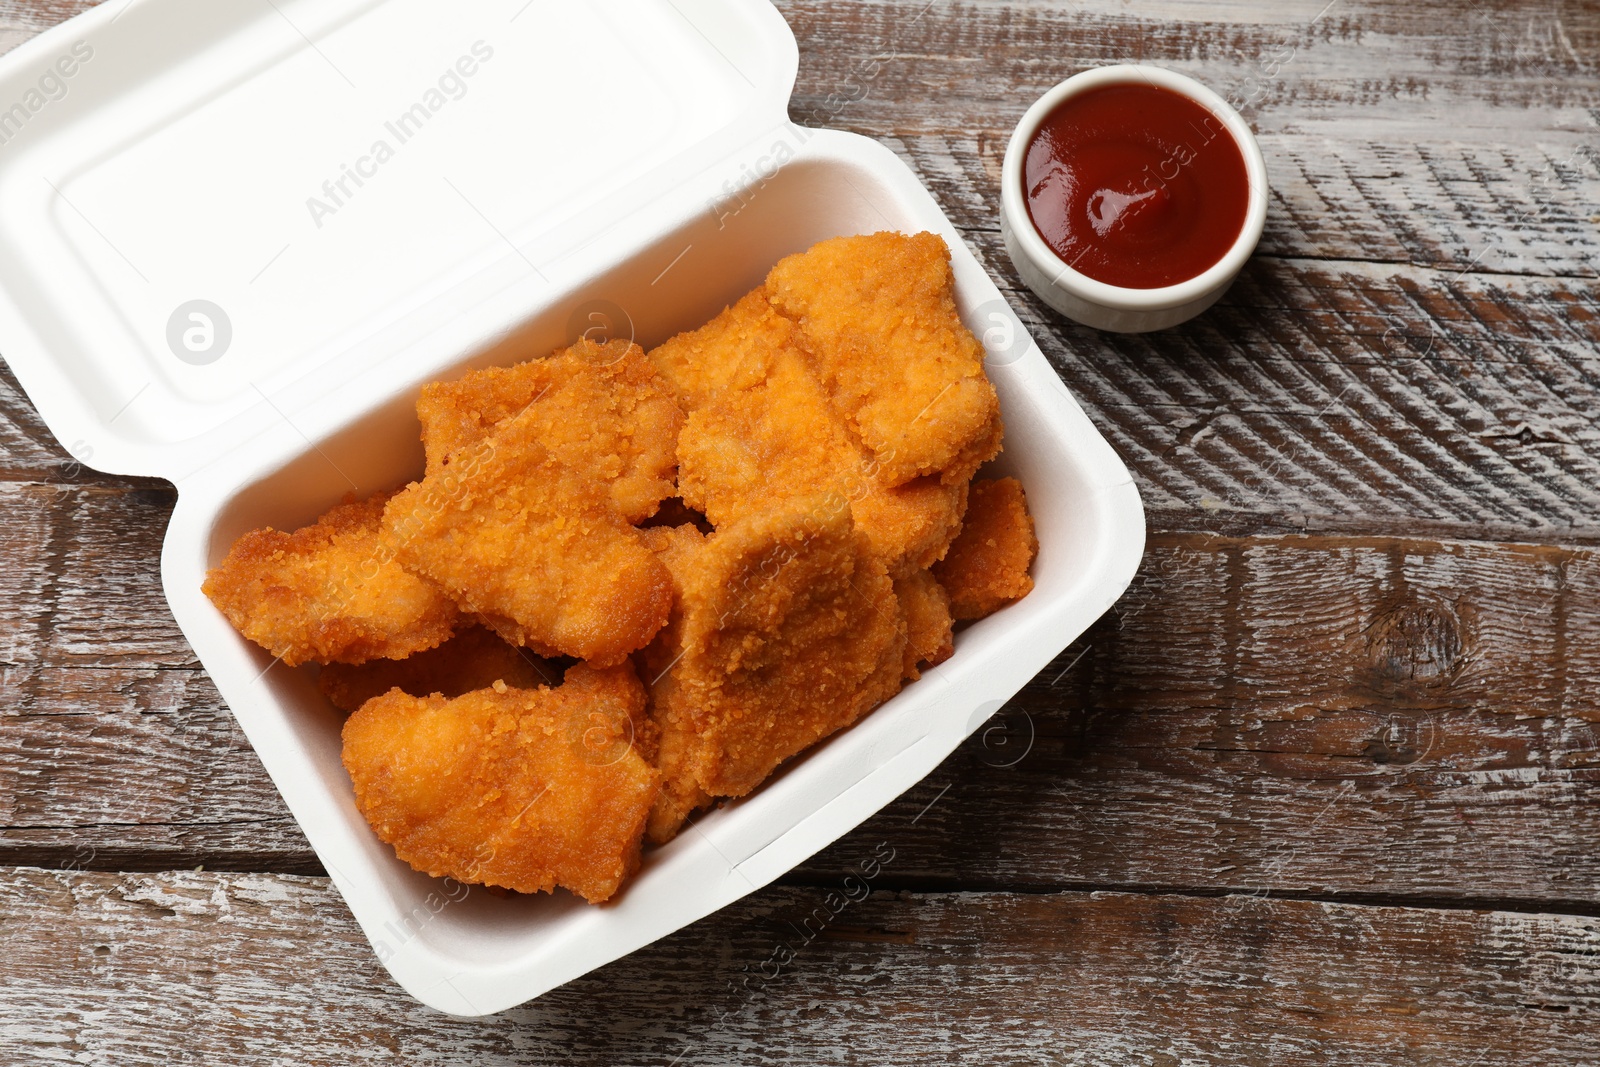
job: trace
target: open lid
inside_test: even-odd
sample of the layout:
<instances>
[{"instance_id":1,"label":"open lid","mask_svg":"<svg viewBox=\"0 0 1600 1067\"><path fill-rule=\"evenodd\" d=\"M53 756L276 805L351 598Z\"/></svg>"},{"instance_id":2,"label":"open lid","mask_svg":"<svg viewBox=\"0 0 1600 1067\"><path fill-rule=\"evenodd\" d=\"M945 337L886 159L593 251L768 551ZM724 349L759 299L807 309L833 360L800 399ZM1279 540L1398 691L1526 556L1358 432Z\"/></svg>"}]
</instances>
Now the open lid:
<instances>
[{"instance_id":1,"label":"open lid","mask_svg":"<svg viewBox=\"0 0 1600 1067\"><path fill-rule=\"evenodd\" d=\"M329 389L352 369L379 364L445 313L468 314L486 288L521 288L529 306L560 292L581 250L622 218L784 120L798 60L791 31L765 0L269 0L113 0L51 29L0 60L0 350L62 445L100 471L176 477L259 431L263 412L297 391Z\"/></svg>"}]
</instances>

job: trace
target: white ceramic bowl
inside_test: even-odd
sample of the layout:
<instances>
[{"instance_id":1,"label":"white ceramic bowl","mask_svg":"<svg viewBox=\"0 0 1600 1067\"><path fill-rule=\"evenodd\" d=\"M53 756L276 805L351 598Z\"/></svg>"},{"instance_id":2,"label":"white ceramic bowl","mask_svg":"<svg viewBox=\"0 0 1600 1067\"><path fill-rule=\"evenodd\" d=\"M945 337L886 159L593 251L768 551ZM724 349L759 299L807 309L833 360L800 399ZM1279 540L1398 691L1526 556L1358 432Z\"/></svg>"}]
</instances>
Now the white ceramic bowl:
<instances>
[{"instance_id":1,"label":"white ceramic bowl","mask_svg":"<svg viewBox=\"0 0 1600 1067\"><path fill-rule=\"evenodd\" d=\"M1257 245L1264 226L1269 186L1263 156L1248 124L1223 98L1193 79L1162 68L1145 65L1121 64L1084 71L1062 82L1033 103L1013 132L1003 161L1001 197L1001 229L1007 249L1023 281L1052 308L1085 325L1117 332L1148 332L1178 325L1210 307L1229 287ZM1221 121L1239 146L1245 162L1249 191L1245 222L1233 244L1219 261L1198 275L1175 285L1149 289L1124 288L1093 279L1073 269L1050 248L1033 224L1026 207L1022 171L1028 147L1043 121L1064 100L1092 89L1121 84L1147 84L1171 90L1199 104Z\"/></svg>"}]
</instances>

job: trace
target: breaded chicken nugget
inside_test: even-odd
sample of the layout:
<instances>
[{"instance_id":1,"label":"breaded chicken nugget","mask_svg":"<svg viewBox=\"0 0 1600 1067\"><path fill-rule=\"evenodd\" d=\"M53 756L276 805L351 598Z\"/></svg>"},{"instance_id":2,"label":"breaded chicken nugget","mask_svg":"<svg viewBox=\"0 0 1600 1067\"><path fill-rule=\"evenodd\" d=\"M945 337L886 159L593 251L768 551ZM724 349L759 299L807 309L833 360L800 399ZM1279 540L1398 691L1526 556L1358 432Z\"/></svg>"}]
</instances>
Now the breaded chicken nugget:
<instances>
[{"instance_id":1,"label":"breaded chicken nugget","mask_svg":"<svg viewBox=\"0 0 1600 1067\"><path fill-rule=\"evenodd\" d=\"M679 439L679 491L687 505L700 509L714 526L721 526L793 499L822 495L849 502L854 520L894 577L923 568L941 558L960 527L966 496L966 482L947 485L930 476L889 488L878 482L878 463L851 439L797 349L769 354L767 379L742 390L718 395L693 411Z\"/></svg>"},{"instance_id":2,"label":"breaded chicken nugget","mask_svg":"<svg viewBox=\"0 0 1600 1067\"><path fill-rule=\"evenodd\" d=\"M687 768L699 747L699 738L689 729L680 725L653 721L658 737L655 765L662 777L661 789L649 813L646 825L646 839L653 844L664 844L674 839L692 814L713 805L716 798L699 786Z\"/></svg>"},{"instance_id":3,"label":"breaded chicken nugget","mask_svg":"<svg viewBox=\"0 0 1600 1067\"><path fill-rule=\"evenodd\" d=\"M342 759L354 783L357 804L379 838L394 847L397 857L424 873L527 892L550 891L560 885L597 904L611 897L637 866L644 823L659 788L657 772L626 743L624 727L643 711L645 692L629 666L598 672L579 664L559 688L517 689L502 685L453 698L410 696L396 689L368 701L345 722Z\"/></svg>"},{"instance_id":4,"label":"breaded chicken nugget","mask_svg":"<svg viewBox=\"0 0 1600 1067\"><path fill-rule=\"evenodd\" d=\"M687 559L705 542L705 536L695 525L687 523L676 526L663 526L640 528L639 534L643 543L664 562L677 590L676 576L686 564Z\"/></svg>"},{"instance_id":5,"label":"breaded chicken nugget","mask_svg":"<svg viewBox=\"0 0 1600 1067\"><path fill-rule=\"evenodd\" d=\"M671 605L671 584L666 570L615 507L602 482L555 458L537 439L544 427L541 413L531 409L502 425L490 438L454 453L451 464L393 497L384 515L405 566L431 579L505 639L545 655L568 654L601 667L614 666L648 642L665 622Z\"/></svg>"},{"instance_id":6,"label":"breaded chicken nugget","mask_svg":"<svg viewBox=\"0 0 1600 1067\"><path fill-rule=\"evenodd\" d=\"M645 762L653 765L656 745L655 729L648 716L647 696L631 664L599 671L580 661L567 669L561 686L574 711L569 720L568 740L584 761L608 766L630 752L638 754Z\"/></svg>"},{"instance_id":7,"label":"breaded chicken nugget","mask_svg":"<svg viewBox=\"0 0 1600 1067\"><path fill-rule=\"evenodd\" d=\"M706 539L696 525L685 524L675 527L642 528L641 536L667 567L672 578L674 601L669 622L637 657L648 690L677 663L681 649L683 586ZM663 787L650 814L646 833L649 840L659 844L671 839L691 813L710 804L714 799L690 779L685 769L694 736L679 724L665 726L651 715L652 736L656 744L653 760L662 773Z\"/></svg>"},{"instance_id":8,"label":"breaded chicken nugget","mask_svg":"<svg viewBox=\"0 0 1600 1067\"><path fill-rule=\"evenodd\" d=\"M882 466L881 480L890 485L953 468L947 480L964 481L981 462L971 451L979 442L992 441L997 449L998 401L983 371L983 348L957 316L948 249L941 238L932 234L883 233L829 240L779 262L766 279L767 294L776 310L798 323L833 406Z\"/></svg>"},{"instance_id":9,"label":"breaded chicken nugget","mask_svg":"<svg viewBox=\"0 0 1600 1067\"><path fill-rule=\"evenodd\" d=\"M634 523L650 516L673 491L676 440L684 417L675 397L637 345L618 341L603 345L584 340L549 357L506 367L492 367L470 373L455 381L424 385L417 404L429 475L446 468L450 455L483 441L502 423L521 416L533 425L535 439L562 461L603 481L624 517Z\"/></svg>"},{"instance_id":10,"label":"breaded chicken nugget","mask_svg":"<svg viewBox=\"0 0 1600 1067\"><path fill-rule=\"evenodd\" d=\"M986 430L965 447L937 477L945 484L969 484L976 473L985 463L999 455L1002 450L1004 428L997 414Z\"/></svg>"},{"instance_id":11,"label":"breaded chicken nugget","mask_svg":"<svg viewBox=\"0 0 1600 1067\"><path fill-rule=\"evenodd\" d=\"M530 689L558 681L560 669L527 650L514 647L483 626L473 625L439 646L399 660L383 659L356 665L334 663L323 667L319 677L319 688L340 710L353 711L370 699L396 688L416 697L438 693L450 698L503 681L510 687Z\"/></svg>"},{"instance_id":12,"label":"breaded chicken nugget","mask_svg":"<svg viewBox=\"0 0 1600 1067\"><path fill-rule=\"evenodd\" d=\"M459 614L455 603L434 583L409 573L394 559L395 547L382 534L381 520L389 492L356 503L353 495L321 516L316 523L290 534L269 528L248 532L237 540L221 564L209 572L202 590L241 633L292 666L306 661L360 663L373 658L398 658L439 645L453 634Z\"/></svg>"},{"instance_id":13,"label":"breaded chicken nugget","mask_svg":"<svg viewBox=\"0 0 1600 1067\"><path fill-rule=\"evenodd\" d=\"M923 570L895 581L894 588L907 624L907 640L904 659L904 675L907 680L918 680L921 665L936 666L953 655L953 621L948 594L929 571Z\"/></svg>"},{"instance_id":14,"label":"breaded chicken nugget","mask_svg":"<svg viewBox=\"0 0 1600 1067\"><path fill-rule=\"evenodd\" d=\"M973 482L966 521L945 559L933 568L933 574L949 593L952 613L957 620L978 620L1031 592L1034 583L1028 573L1038 545L1022 486L1014 477Z\"/></svg>"},{"instance_id":15,"label":"breaded chicken nugget","mask_svg":"<svg viewBox=\"0 0 1600 1067\"><path fill-rule=\"evenodd\" d=\"M646 655L647 661L673 653L663 674L651 680L651 717L660 732L658 763L666 780L664 805L681 806L698 795L741 796L753 789L783 761L852 722L900 689L906 630L887 574L851 521L848 508L820 497L798 500L722 527L691 553L675 576L681 585L680 617L671 631L676 644ZM678 828L668 811L652 814L651 839L667 840Z\"/></svg>"},{"instance_id":16,"label":"breaded chicken nugget","mask_svg":"<svg viewBox=\"0 0 1600 1067\"><path fill-rule=\"evenodd\" d=\"M851 504L857 527L867 536L875 552L889 569L892 577L900 577L928 567L945 555L961 527L968 500L968 481L946 483L934 476L926 476L886 489L876 485L852 499Z\"/></svg>"},{"instance_id":17,"label":"breaded chicken nugget","mask_svg":"<svg viewBox=\"0 0 1600 1067\"><path fill-rule=\"evenodd\" d=\"M670 383L688 413L726 394L744 390L765 380L772 359L801 345L800 334L794 323L775 312L759 286L704 326L678 334L649 353L649 359L661 375Z\"/></svg>"}]
</instances>

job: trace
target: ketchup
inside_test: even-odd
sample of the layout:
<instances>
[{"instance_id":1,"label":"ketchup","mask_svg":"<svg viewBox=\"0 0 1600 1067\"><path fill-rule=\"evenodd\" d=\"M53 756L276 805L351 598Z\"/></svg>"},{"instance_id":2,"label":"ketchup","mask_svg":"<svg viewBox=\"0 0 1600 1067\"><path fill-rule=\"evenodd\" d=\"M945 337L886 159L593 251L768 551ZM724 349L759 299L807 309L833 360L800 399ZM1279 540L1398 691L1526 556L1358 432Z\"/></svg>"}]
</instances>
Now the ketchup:
<instances>
[{"instance_id":1,"label":"ketchup","mask_svg":"<svg viewBox=\"0 0 1600 1067\"><path fill-rule=\"evenodd\" d=\"M1046 116L1028 147L1022 172L1029 217L1044 240L1062 260L1089 278L1125 288L1148 289L1173 285L1203 273L1226 254L1245 224L1250 189L1243 154L1227 127L1203 106L1170 89L1135 82L1092 89L1065 100Z\"/></svg>"}]
</instances>

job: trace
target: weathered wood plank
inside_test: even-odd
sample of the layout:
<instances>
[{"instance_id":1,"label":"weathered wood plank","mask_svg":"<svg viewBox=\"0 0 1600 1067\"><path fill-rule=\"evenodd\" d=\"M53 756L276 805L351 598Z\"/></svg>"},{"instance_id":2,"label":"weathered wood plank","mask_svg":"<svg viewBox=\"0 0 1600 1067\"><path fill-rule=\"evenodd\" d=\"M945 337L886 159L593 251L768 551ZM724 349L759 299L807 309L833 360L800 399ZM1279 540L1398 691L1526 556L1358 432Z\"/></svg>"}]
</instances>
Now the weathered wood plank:
<instances>
[{"instance_id":1,"label":"weathered wood plank","mask_svg":"<svg viewBox=\"0 0 1600 1067\"><path fill-rule=\"evenodd\" d=\"M1559 282L1447 277L1406 269L1257 259L1222 305L1184 328L1157 335L1108 335L1063 322L1028 293L1016 294L1026 320L1062 377L1132 469L1157 529L1206 529L1222 518L1260 529L1274 522L1403 534L1415 523L1455 523L1504 540L1592 541L1600 531L1600 438L1591 415L1600 405L1600 313L1592 290Z\"/></svg>"},{"instance_id":2,"label":"weathered wood plank","mask_svg":"<svg viewBox=\"0 0 1600 1067\"><path fill-rule=\"evenodd\" d=\"M1341 276L1262 260L1249 270L1232 303L1180 334L1114 338L1044 319L1030 298L1020 301L1043 346L1134 471L1155 529L1242 533L1278 529L1408 531L1578 543L1600 542L1600 433L1591 413L1600 408L1600 315L1562 320L1548 308L1573 296L1558 283L1507 279L1528 297L1513 306L1476 279L1452 283L1456 300L1446 306L1461 331L1423 359L1385 360L1374 355L1410 286L1390 289L1351 264ZM13 561L0 580L0 662L124 663L175 666L194 662L159 597L159 542L173 495L159 483L104 478L73 466L69 458L42 448L26 458L50 456L60 474L47 484L0 483L0 513L7 517ZM1345 301L1342 312L1309 312L1301 323L1262 320L1260 308L1287 310L1285 298L1309 306Z\"/></svg>"},{"instance_id":3,"label":"weathered wood plank","mask_svg":"<svg viewBox=\"0 0 1600 1067\"><path fill-rule=\"evenodd\" d=\"M1600 676L1600 553L1551 547L1322 537L1249 538L1156 534L1141 574L1118 607L1029 686L989 731L981 732L925 782L796 876L829 877L864 837L887 836L914 845L894 876L905 885L1045 888L1100 886L1261 890L1332 897L1498 903L1600 910L1599 713L1592 680ZM0 859L56 867L92 849L96 865L161 869L249 857L270 869L315 870L315 861L200 671L120 666L114 653L100 666L47 659L12 669L0 732L0 796L7 797Z\"/></svg>"},{"instance_id":4,"label":"weathered wood plank","mask_svg":"<svg viewBox=\"0 0 1600 1067\"><path fill-rule=\"evenodd\" d=\"M24 393L9 366L0 358L0 478L51 481L66 480L84 469L75 464L55 440Z\"/></svg>"},{"instance_id":5,"label":"weathered wood plank","mask_svg":"<svg viewBox=\"0 0 1600 1067\"><path fill-rule=\"evenodd\" d=\"M176 496L165 483L130 484L85 473L80 482L49 485L0 482L0 509L8 534L2 550L7 565L0 569L0 666L53 663L87 666L127 665L145 667L192 666L196 661L165 603L159 576L160 545Z\"/></svg>"},{"instance_id":6,"label":"weathered wood plank","mask_svg":"<svg viewBox=\"0 0 1600 1067\"><path fill-rule=\"evenodd\" d=\"M1292 38L1295 58L1270 79L1280 94L1252 104L1264 131L1296 156L1280 194L1263 252L1224 306L1190 327L1147 339L1113 338L1071 326L1019 294L1047 350L1095 419L1130 459L1161 527L1221 531L1324 529L1467 535L1476 523L1489 538L1593 541L1600 537L1593 419L1600 318L1595 285L1469 273L1544 269L1523 259L1568 255L1556 273L1594 275L1600 174L1590 153L1506 162L1504 155L1546 134L1589 147L1600 83L1573 76L1599 30L1593 8L1570 4L1476 6L1469 20L1439 1L1399 9L1349 2L1309 27L1323 3L1278 6L1163 4L1133 12L1112 3L1076 4L1067 10L997 4L785 4L805 47L796 117L865 130L898 147L924 176L996 274L1016 284L994 232L994 189L1012 101L1026 101L1040 66L1078 63L1074 49L1207 64L1223 71L1254 71L1263 48ZM0 475L54 483L67 463L8 380L0 395ZM1446 72L1443 87L1421 82L1423 94L1380 91L1371 74L1413 56ZM1407 134L1397 146L1373 148L1372 131L1402 121L1423 123L1427 136L1488 159L1416 155L1433 142ZM1372 259L1413 260L1431 268L1363 264ZM1486 79L1481 50L1492 45L1496 77ZM1340 96L1323 82L1368 86ZM1518 96L1505 86L1526 82L1540 91Z\"/></svg>"},{"instance_id":7,"label":"weathered wood plank","mask_svg":"<svg viewBox=\"0 0 1600 1067\"><path fill-rule=\"evenodd\" d=\"M1243 532L1280 528L1434 529L1570 541L1596 540L1595 348L1600 335L1592 288L1573 281L1451 275L1437 270L1259 257L1224 307L1188 329L1150 338L1110 338L1067 325L1020 298L1047 351L1136 472L1157 528ZM161 604L155 563L170 492L145 484L82 475L54 446L7 375L0 438L12 476L42 481L0 488L19 559L1 578L0 629L8 688L45 718L86 704L114 722L142 698L158 727L183 732L192 710L210 725L203 751L225 747L227 724L203 680L176 682L148 668L188 668L194 660ZM221 797L141 820L129 835L107 832L131 794L115 798L88 789L86 811L74 815L103 854L147 863L175 855L267 856L291 867L311 862L252 761L241 782L226 782ZM918 130L888 135L922 171L999 274L1008 272L985 211L1002 137ZM842 51L823 54L808 42L807 67L825 85L830 62L871 45L873 26L837 4L790 6L798 25L809 10L825 27L807 41L838 39ZM68 856L53 824L37 821L80 782L67 774L58 789L28 796L9 836L10 846ZM1168 37L1212 33L1255 19L1244 7L1179 6L1152 17L1207 18ZM35 737L39 749L106 776L116 772L46 729ZM1522 871L1506 891L1545 899L1583 896L1553 883L1550 872ZM928 8L928 34L953 32L955 16L1017 21L992 4L951 11ZM1507 721L1491 703L1477 705L1480 760L1501 744L1526 744L1488 729ZM155 761L154 781L170 773L196 774L196 758L184 744L167 744L174 762ZM1161 883L1161 873L1099 860L1113 884ZM1131 713L1152 705L1123 697L1113 680L1112 699L1085 698L1090 708ZM1079 861L1057 860L1046 877L1078 885ZM979 802L977 815L1015 814L1016 797ZM1105 667L1109 677L1152 669L1137 658ZM1159 666L1173 680L1200 662L1178 658ZM260 831L238 814L265 810L272 830ZM867 9L872 17L907 14L903 4ZM1203 709L1189 732L1216 728ZM930 64L962 53L928 48ZM1100 720L1058 722L1060 734ZM1554 750L1566 759L1582 737ZM123 726L109 736L143 737ZM203 810L220 811L210 831Z\"/></svg>"},{"instance_id":8,"label":"weathered wood plank","mask_svg":"<svg viewBox=\"0 0 1600 1067\"><path fill-rule=\"evenodd\" d=\"M1600 557L1588 551L1339 538L1211 539L1157 535L1139 578L1121 603L944 768L857 833L938 842L898 872L925 885L1118 886L1210 885L1281 892L1443 900L1489 897L1593 911L1600 906L1600 863L1592 844L1600 830L1600 708L1594 698L1600 631ZM809 870L832 870L838 851L819 856ZM920 807L946 784L951 788L924 817Z\"/></svg>"},{"instance_id":9,"label":"weathered wood plank","mask_svg":"<svg viewBox=\"0 0 1600 1067\"><path fill-rule=\"evenodd\" d=\"M1593 553L1547 546L1224 537L1293 528L1600 544L1596 394L1600 7L1574 0L1382 3L1320 0L1116 3L779 0L803 42L795 118L879 136L913 163L1002 284L1018 287L994 232L994 187L1009 126L1035 94L1077 67L1135 57L1168 64L1243 97L1271 162L1276 195L1261 253L1224 305L1191 327L1150 338L1104 338L1016 299L1050 357L1140 481L1158 535L1130 597L927 782L793 876L794 880L523 1010L487 1024L442 1020L392 989L324 881L279 875L82 875L81 867L213 864L311 872L316 864L166 612L155 575L170 489L80 472L54 444L8 373L0 375L0 706L0 857L57 868L1 873L0 1059L66 1062L766 1062L1329 1063L1592 1063L1597 919L1349 906L1354 899L1600 911L1595 681L1600 627ZM847 910L770 983L759 968L877 841L897 848L879 887L1178 888L1251 896L879 894ZM82 5L0 2L0 52ZM1262 898L1259 894L1343 897L1338 905Z\"/></svg>"},{"instance_id":10,"label":"weathered wood plank","mask_svg":"<svg viewBox=\"0 0 1600 1067\"><path fill-rule=\"evenodd\" d=\"M1156 528L1224 531L1323 529L1600 543L1600 434L1592 415L1600 406L1600 287L1560 280L1450 275L1410 268L1257 258L1224 304L1182 329L1146 336L1106 335L1064 322L1026 292L1014 294L1022 315L1067 384L1132 468ZM0 463L6 474L51 485L153 486L86 473L44 438L25 399L0 404L14 424L0 423ZM0 489L0 507L38 507L61 490ZM994 234L975 234L990 265L1005 261ZM138 539L150 541L161 520L137 507Z\"/></svg>"},{"instance_id":11,"label":"weathered wood plank","mask_svg":"<svg viewBox=\"0 0 1600 1067\"><path fill-rule=\"evenodd\" d=\"M1146 337L1106 335L1065 322L1024 291L1013 293L1025 319L1065 380L1132 467L1158 528L1225 531L1323 529L1466 535L1592 543L1600 539L1600 435L1591 416L1600 402L1600 288L1575 281L1456 275L1410 268L1259 257L1221 307L1184 328ZM0 399L0 476L60 484L149 487L150 483L95 477L58 450L7 377ZM1003 277L1011 271L994 233L973 232L974 245Z\"/></svg>"},{"instance_id":12,"label":"weathered wood plank","mask_svg":"<svg viewBox=\"0 0 1600 1067\"><path fill-rule=\"evenodd\" d=\"M0 848L25 851L47 865L103 869L205 864L241 870L257 869L320 873L320 866L239 728L203 670L119 668L30 671L7 668L0 678L0 700L7 710L0 720Z\"/></svg>"},{"instance_id":13,"label":"weathered wood plank","mask_svg":"<svg viewBox=\"0 0 1600 1067\"><path fill-rule=\"evenodd\" d=\"M786 7L804 44L803 67L823 76L800 84L793 109L800 120L851 128L893 143L925 178L993 271L1020 291L995 231L995 194L1008 129L1026 102L1071 69L1132 56L1174 65L1246 99L1273 168L1277 191L1261 253L1223 307L1188 327L1149 338L1116 338L1069 325L1024 291L1016 294L1065 378L1133 466L1160 528L1385 530L1402 513L1410 531L1464 534L1472 523L1490 527L1489 537L1592 540L1597 530L1596 474L1565 427L1591 427L1592 400L1549 403L1595 381L1596 289L1587 282L1524 285L1508 273L1594 274L1600 259L1600 135L1594 127L1600 84L1580 75L1600 33L1596 10L1571 4L1475 5L1470 19L1436 4L1226 6L1199 4L1025 6L995 3L927 6L907 0L866 6L824 2ZM1426 268L1368 265L1363 260L1427 264ZM1196 411L1196 387L1210 395Z\"/></svg>"},{"instance_id":14,"label":"weathered wood plank","mask_svg":"<svg viewBox=\"0 0 1600 1067\"><path fill-rule=\"evenodd\" d=\"M958 134L976 140L982 197L943 201L961 223L992 225L1000 159L1014 123L1033 100L1062 78L1087 67L1130 61L1159 63L1195 77L1239 104L1258 133L1274 185L1274 201L1262 247L1267 254L1425 264L1442 268L1596 276L1600 234L1593 222L1600 195L1600 86L1592 66L1600 48L1600 11L1573 0L1476 3L1466 11L1447 0L1398 5L1350 0L1293 0L1268 6L1171 2L1130 6L1103 0L1027 5L991 0L953 4L898 0L870 3L818 0L780 4L802 44L801 78L790 109L798 121L890 138Z\"/></svg>"},{"instance_id":15,"label":"weathered wood plank","mask_svg":"<svg viewBox=\"0 0 1600 1067\"><path fill-rule=\"evenodd\" d=\"M95 5L87 0L0 0L0 53L6 52L41 32ZM129 0L113 0L118 3L125 3Z\"/></svg>"},{"instance_id":16,"label":"weathered wood plank","mask_svg":"<svg viewBox=\"0 0 1600 1067\"><path fill-rule=\"evenodd\" d=\"M6 931L6 980L0 990L0 1048L12 1062L113 1062L120 1065L426 1062L431 1064L624 1063L1042 1063L1096 1067L1126 1064L1516 1065L1522 1067L1593 1062L1592 1013L1600 1009L1600 919L1561 916L1340 906L1244 897L1213 899L1118 894L984 895L861 894L860 883L768 890L521 1008L482 1021L449 1019L414 1003L387 979L338 898L322 878L198 873L115 875L9 869L0 874L0 923ZM884 843L890 871L909 850L892 840Z\"/></svg>"}]
</instances>

